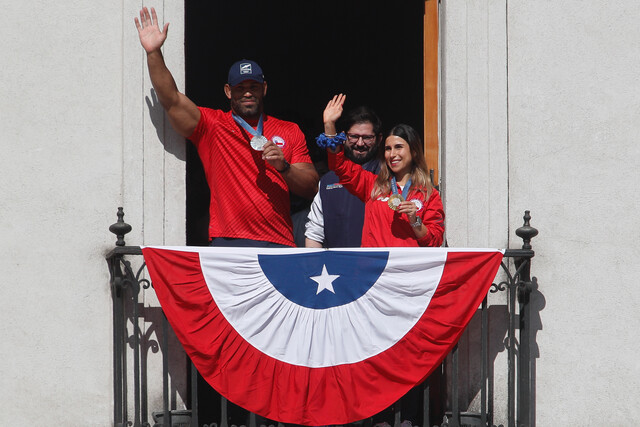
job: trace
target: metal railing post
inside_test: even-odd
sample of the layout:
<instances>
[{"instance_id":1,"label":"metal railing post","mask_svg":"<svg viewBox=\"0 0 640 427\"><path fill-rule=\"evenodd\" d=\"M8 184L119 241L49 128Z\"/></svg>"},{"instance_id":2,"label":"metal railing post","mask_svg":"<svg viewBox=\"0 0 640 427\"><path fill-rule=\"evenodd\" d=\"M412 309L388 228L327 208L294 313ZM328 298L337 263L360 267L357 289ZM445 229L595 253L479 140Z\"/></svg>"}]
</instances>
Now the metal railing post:
<instances>
[{"instance_id":1,"label":"metal railing post","mask_svg":"<svg viewBox=\"0 0 640 427\"><path fill-rule=\"evenodd\" d=\"M488 305L487 299L486 295L482 302L481 311L481 422L483 426L487 426L487 401L488 397L487 394L488 372L489 357L488 352Z\"/></svg>"},{"instance_id":2,"label":"metal railing post","mask_svg":"<svg viewBox=\"0 0 640 427\"><path fill-rule=\"evenodd\" d=\"M518 426L535 427L532 400L534 396L532 388L534 382L531 376L532 371L531 344L531 312L530 299L532 288L532 281L530 276L531 262L531 257L524 259L516 259L516 266L520 273L520 284L518 288L518 296L520 319L519 325L520 335L518 366ZM523 239L523 250L531 251L532 247L530 243L532 238L538 234L538 230L530 226L530 211L526 210L523 218L524 225L516 230L516 234Z\"/></svg>"}]
</instances>

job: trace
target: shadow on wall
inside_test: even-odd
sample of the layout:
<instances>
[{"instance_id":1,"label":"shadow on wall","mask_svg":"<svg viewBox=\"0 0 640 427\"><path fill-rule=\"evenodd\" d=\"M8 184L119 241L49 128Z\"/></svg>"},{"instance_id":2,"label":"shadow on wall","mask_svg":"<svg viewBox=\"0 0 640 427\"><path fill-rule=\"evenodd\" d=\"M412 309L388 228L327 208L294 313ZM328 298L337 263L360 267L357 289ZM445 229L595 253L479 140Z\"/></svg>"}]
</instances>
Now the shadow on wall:
<instances>
[{"instance_id":1,"label":"shadow on wall","mask_svg":"<svg viewBox=\"0 0 640 427\"><path fill-rule=\"evenodd\" d=\"M507 417L508 369L508 357L507 350L510 315L507 305L492 305L487 308L488 312L488 332L487 393L488 397L487 408L490 419L500 424ZM461 410L479 414L481 410L481 392L483 383L482 372L482 310L478 309L458 343L458 405ZM537 332L543 329L540 313L545 307L546 303L544 296L538 290L537 280L534 276L529 284L531 291L529 298L529 357L530 381L528 401L531 419L535 420L536 382L536 360L541 356L537 341ZM454 380L452 373L452 359L450 354L446 360L446 370L448 393L448 408L451 409L451 380ZM521 350L524 351L520 338L518 326L516 326L516 370L520 369L518 365ZM519 316L516 316L516 325L519 324ZM497 356L504 352L502 357Z\"/></svg>"},{"instance_id":2,"label":"shadow on wall","mask_svg":"<svg viewBox=\"0 0 640 427\"><path fill-rule=\"evenodd\" d=\"M536 386L537 370L536 372L537 361L540 357L540 350L537 341L537 333L543 329L540 313L546 306L546 300L543 295L539 290L538 282L536 277L532 277L531 283L530 306L530 318L531 332L530 353L531 361L530 363L531 395L530 399L531 417L534 421L536 418Z\"/></svg>"},{"instance_id":3,"label":"shadow on wall","mask_svg":"<svg viewBox=\"0 0 640 427\"><path fill-rule=\"evenodd\" d=\"M152 88L149 96L145 97L150 119L156 131L157 137L162 144L166 152L170 153L179 160L186 161L186 156L184 146L184 138L176 133L171 126L166 117L164 109L160 103L154 89Z\"/></svg>"},{"instance_id":4,"label":"shadow on wall","mask_svg":"<svg viewBox=\"0 0 640 427\"><path fill-rule=\"evenodd\" d=\"M151 412L163 411L162 380L163 376L162 367L163 358L168 358L169 398L169 407L173 409L180 407L187 401L187 359L180 343L172 329L167 322L161 307L152 307L146 306L142 303L136 303L137 306L135 311L133 301L126 307L129 324L132 328L127 335L127 342L130 349L134 351L135 345L139 346L140 385L141 411L143 416L150 417ZM137 310L137 322L134 314ZM153 353L159 356L153 357Z\"/></svg>"},{"instance_id":5,"label":"shadow on wall","mask_svg":"<svg viewBox=\"0 0 640 427\"><path fill-rule=\"evenodd\" d=\"M478 412L480 406L478 402L482 385L482 375L481 370L482 366L481 337L481 310L477 310L458 343L458 352L459 374L458 378L459 394L458 403L460 408L466 408L471 411ZM488 312L488 329L489 333L488 352L488 390L493 390L495 375L494 369L498 355L506 350L505 341L507 336L509 321L509 313L506 305L492 305L487 308ZM451 354L447 358L447 378L453 378L451 371Z\"/></svg>"}]
</instances>

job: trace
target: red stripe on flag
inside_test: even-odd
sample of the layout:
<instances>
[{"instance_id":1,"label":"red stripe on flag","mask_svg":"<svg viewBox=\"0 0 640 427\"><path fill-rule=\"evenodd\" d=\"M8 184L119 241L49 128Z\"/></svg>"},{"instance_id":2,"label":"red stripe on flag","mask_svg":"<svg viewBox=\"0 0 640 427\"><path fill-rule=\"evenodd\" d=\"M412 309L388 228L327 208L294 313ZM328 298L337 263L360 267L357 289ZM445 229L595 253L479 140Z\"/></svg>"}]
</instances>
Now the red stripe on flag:
<instances>
[{"instance_id":1,"label":"red stripe on flag","mask_svg":"<svg viewBox=\"0 0 640 427\"><path fill-rule=\"evenodd\" d=\"M441 281L426 311L416 325L397 344L380 354L357 363L321 368L311 368L284 363L264 354L245 341L226 320L211 297L200 268L198 253L144 248L143 253L158 298L169 321L200 374L221 394L234 403L260 415L282 422L309 425L344 424L366 418L386 408L429 375L440 363L455 344L489 289L502 259L501 252L449 252Z\"/></svg>"}]
</instances>

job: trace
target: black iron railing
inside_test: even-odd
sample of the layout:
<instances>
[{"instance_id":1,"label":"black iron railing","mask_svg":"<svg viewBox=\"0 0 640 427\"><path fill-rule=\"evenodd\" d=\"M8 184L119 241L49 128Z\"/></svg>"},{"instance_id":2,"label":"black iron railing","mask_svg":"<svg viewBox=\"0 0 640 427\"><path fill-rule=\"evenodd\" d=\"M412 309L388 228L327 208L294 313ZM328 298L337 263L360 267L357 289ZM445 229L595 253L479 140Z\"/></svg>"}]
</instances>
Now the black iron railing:
<instances>
[{"instance_id":1,"label":"black iron railing","mask_svg":"<svg viewBox=\"0 0 640 427\"><path fill-rule=\"evenodd\" d=\"M532 303L532 295L539 300L536 278L530 275L531 261L534 256L530 241L539 232L529 224L530 216L527 210L524 216L524 225L515 232L523 241L522 249L506 249L498 281L492 285L489 294L506 293L506 305L500 318L507 324L497 331L490 328L490 306L486 297L476 315L475 330L470 326L466 332L480 338L480 364L464 365L465 375L479 378L472 388L460 373L460 347L456 346L441 368L417 390L413 397L407 396L393 406L393 427L399 427L404 421L403 406L421 407L420 425L439 425L443 427L485 426L494 427L496 421L511 427L535 427L535 362L537 354L535 339L539 306ZM124 237L132 228L123 221L124 212L118 208L118 221L109 228L117 237L116 246L106 257L110 272L113 307L113 328L114 426L119 427L169 426L180 427L228 427L226 400L221 398L216 402L221 406L216 420L199 420L198 395L198 374L191 365L176 368L171 356L182 351L159 307L150 307L141 302L142 292L152 286L146 277L141 247L125 245ZM507 353L506 380L507 397L506 402L495 395L494 374L496 370L492 356L497 338L501 340L497 349ZM150 373L147 363L149 354L159 352L162 356L161 372ZM181 397L188 410L178 410L175 383L186 383ZM149 375L162 376L162 391L149 388ZM469 389L479 405L471 410L469 400L460 396L469 394ZM249 427L260 425L260 419L251 414L246 422ZM498 404L506 406L504 421L495 415ZM376 420L371 419L361 422L360 427L370 427ZM178 366L184 358L176 357ZM153 396L162 395L160 403ZM141 322L147 325L143 331ZM477 353L477 349L465 350Z\"/></svg>"},{"instance_id":2,"label":"black iron railing","mask_svg":"<svg viewBox=\"0 0 640 427\"><path fill-rule=\"evenodd\" d=\"M498 312L498 317L506 321L506 333L501 348L507 352L506 378L507 382L506 423L508 427L535 427L535 358L537 354L535 340L535 328L538 323L532 320L537 314L536 308L531 305L532 292L538 297L536 277L531 277L531 261L534 256L530 240L537 235L538 231L530 225L530 213L526 211L524 217L524 225L516 230L516 234L523 239L522 249L506 249L502 265L502 280L492 284L489 293L494 294L506 291L506 306L503 313ZM473 331L480 335L480 366L467 367L466 373L479 371L480 377L479 382L480 406L478 411L468 411L461 408L459 381L459 347L456 346L447 360L450 375L448 379L450 412L446 414L442 426L452 427L467 426L495 426L494 421L496 398L493 385L494 378L490 373L496 371L490 352L490 342L502 337L502 328L490 329L489 320L490 308L485 297L477 316L480 320L479 331Z\"/></svg>"}]
</instances>

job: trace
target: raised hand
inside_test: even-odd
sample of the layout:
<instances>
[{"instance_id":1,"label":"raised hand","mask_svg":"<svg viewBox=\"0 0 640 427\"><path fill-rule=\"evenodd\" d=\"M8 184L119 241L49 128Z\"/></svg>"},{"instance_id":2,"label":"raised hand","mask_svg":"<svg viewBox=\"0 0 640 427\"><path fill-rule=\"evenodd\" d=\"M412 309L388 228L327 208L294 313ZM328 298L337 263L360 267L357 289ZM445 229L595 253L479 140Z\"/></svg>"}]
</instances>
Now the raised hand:
<instances>
[{"instance_id":1,"label":"raised hand","mask_svg":"<svg viewBox=\"0 0 640 427\"><path fill-rule=\"evenodd\" d=\"M149 12L148 8L144 7L140 12L140 20L136 17L134 20L138 31L141 44L147 53L150 53L161 48L166 39L169 23L166 23L162 31L159 28L157 15L155 9L151 7L151 15Z\"/></svg>"},{"instance_id":2,"label":"raised hand","mask_svg":"<svg viewBox=\"0 0 640 427\"><path fill-rule=\"evenodd\" d=\"M347 96L343 94L339 94L334 96L328 103L323 113L323 122L326 124L330 123L333 124L341 117L343 111L343 107L346 97Z\"/></svg>"}]
</instances>

